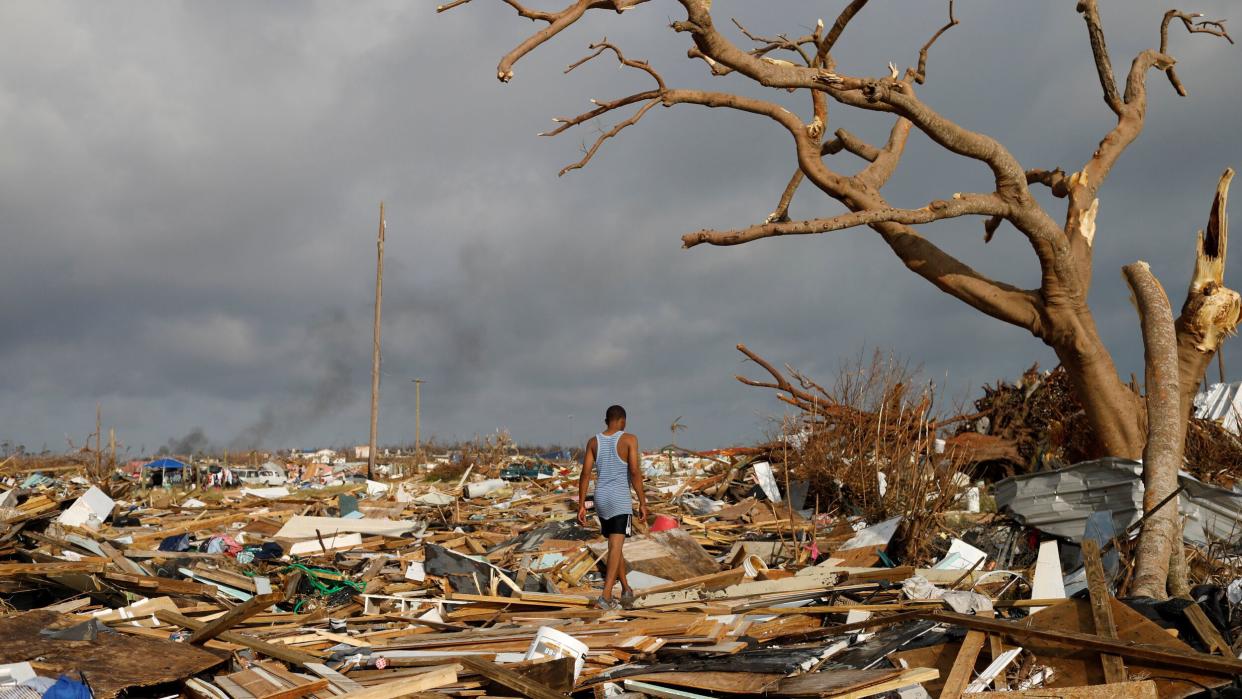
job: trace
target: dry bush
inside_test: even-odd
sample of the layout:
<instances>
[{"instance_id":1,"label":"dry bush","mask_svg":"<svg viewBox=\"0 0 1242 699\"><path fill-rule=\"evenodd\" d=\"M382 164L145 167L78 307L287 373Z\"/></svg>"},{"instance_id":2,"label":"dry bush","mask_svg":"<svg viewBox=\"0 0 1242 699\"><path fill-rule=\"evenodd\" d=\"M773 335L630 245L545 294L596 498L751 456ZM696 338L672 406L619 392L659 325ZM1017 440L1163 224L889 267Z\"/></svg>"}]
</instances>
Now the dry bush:
<instances>
[{"instance_id":1,"label":"dry bush","mask_svg":"<svg viewBox=\"0 0 1242 699\"><path fill-rule=\"evenodd\" d=\"M941 423L932 385L918 381L918 370L912 370L907 363L876 350L869 359L863 354L842 364L830 389L787 367L792 383L768 363L740 348L776 378L775 384L744 380L747 384L770 387L785 393L780 399L799 408L799 413L784 425L786 445L772 451L775 461L784 459L793 477L809 481L811 494L822 510L862 516L870 523L900 515L904 521L888 550L889 555L906 561L921 560L927 555L926 546L937 529L937 515L953 507L968 480L958 475L970 460L954 450L937 454L937 425ZM882 472L885 485L882 493L879 479Z\"/></svg>"},{"instance_id":2,"label":"dry bush","mask_svg":"<svg viewBox=\"0 0 1242 699\"><path fill-rule=\"evenodd\" d=\"M426 480L430 481L455 482L461 479L467 468L471 465L463 460L458 462L438 463L428 474Z\"/></svg>"},{"instance_id":3,"label":"dry bush","mask_svg":"<svg viewBox=\"0 0 1242 699\"><path fill-rule=\"evenodd\" d=\"M493 434L476 438L459 446L460 460L454 463L437 465L429 474L429 480L438 480L447 481L460 479L467 469L473 467L472 473L492 478L517 455L516 447L509 433L502 429Z\"/></svg>"},{"instance_id":4,"label":"dry bush","mask_svg":"<svg viewBox=\"0 0 1242 699\"><path fill-rule=\"evenodd\" d=\"M1040 372L1037 365L1032 365L1016 383L999 382L983 387L984 395L974 402L977 412L958 424L957 433L977 431L1012 442L1023 463L992 475L997 478L1062 466L1098 457L1100 445L1070 384L1067 372L1060 366L1049 372ZM1192 417L1188 422L1185 447L1186 470L1201 480L1229 489L1242 477L1242 441L1217 422Z\"/></svg>"}]
</instances>

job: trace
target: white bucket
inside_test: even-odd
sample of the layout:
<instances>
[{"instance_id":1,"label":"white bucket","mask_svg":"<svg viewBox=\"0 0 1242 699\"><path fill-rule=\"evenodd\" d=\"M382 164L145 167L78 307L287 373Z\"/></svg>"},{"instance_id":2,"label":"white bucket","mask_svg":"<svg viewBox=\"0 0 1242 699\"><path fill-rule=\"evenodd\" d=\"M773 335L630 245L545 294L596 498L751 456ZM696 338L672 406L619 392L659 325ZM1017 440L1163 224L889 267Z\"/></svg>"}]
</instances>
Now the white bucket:
<instances>
[{"instance_id":1,"label":"white bucket","mask_svg":"<svg viewBox=\"0 0 1242 699\"><path fill-rule=\"evenodd\" d=\"M490 479L481 482L466 484L464 489L466 497L471 499L483 497L492 492L501 489L507 485L506 481L499 479Z\"/></svg>"},{"instance_id":2,"label":"white bucket","mask_svg":"<svg viewBox=\"0 0 1242 699\"><path fill-rule=\"evenodd\" d=\"M754 578L758 576L760 572L768 570L768 567L761 557L755 554L749 554L743 561L743 566L747 577Z\"/></svg>"},{"instance_id":3,"label":"white bucket","mask_svg":"<svg viewBox=\"0 0 1242 699\"><path fill-rule=\"evenodd\" d=\"M966 511L970 513L976 513L980 512L980 488L973 486L966 489L964 497L965 507Z\"/></svg>"},{"instance_id":4,"label":"white bucket","mask_svg":"<svg viewBox=\"0 0 1242 699\"><path fill-rule=\"evenodd\" d=\"M544 626L539 628L525 656L525 661L544 657L556 659L566 657L575 657L575 681L583 669L585 656L588 651L588 646L571 636L553 628Z\"/></svg>"}]
</instances>

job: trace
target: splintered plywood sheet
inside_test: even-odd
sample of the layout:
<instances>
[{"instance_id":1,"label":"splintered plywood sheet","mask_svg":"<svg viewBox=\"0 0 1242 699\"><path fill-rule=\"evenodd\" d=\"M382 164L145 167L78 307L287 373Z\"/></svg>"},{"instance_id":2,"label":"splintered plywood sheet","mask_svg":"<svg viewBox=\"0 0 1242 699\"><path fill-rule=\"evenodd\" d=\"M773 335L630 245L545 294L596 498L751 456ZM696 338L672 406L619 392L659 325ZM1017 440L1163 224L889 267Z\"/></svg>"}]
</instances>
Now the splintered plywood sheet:
<instances>
[{"instance_id":1,"label":"splintered plywood sheet","mask_svg":"<svg viewBox=\"0 0 1242 699\"><path fill-rule=\"evenodd\" d=\"M847 694L893 680L904 674L901 669L856 669L854 670L833 670L794 676L784 679L769 694L776 696L832 696Z\"/></svg>"},{"instance_id":2,"label":"splintered plywood sheet","mask_svg":"<svg viewBox=\"0 0 1242 699\"><path fill-rule=\"evenodd\" d=\"M1077 687L1064 687L1053 689L1046 688L1018 691L966 693L962 695L964 699L1013 699L1028 698L1051 699L1157 699L1161 696L1154 681L1146 680Z\"/></svg>"},{"instance_id":3,"label":"splintered plywood sheet","mask_svg":"<svg viewBox=\"0 0 1242 699\"><path fill-rule=\"evenodd\" d=\"M784 678L784 674L764 673L707 671L695 672L670 671L641 674L623 677L628 680L634 680L675 687L682 687L700 691L717 692L727 692L733 694L761 694Z\"/></svg>"},{"instance_id":4,"label":"splintered plywood sheet","mask_svg":"<svg viewBox=\"0 0 1242 699\"><path fill-rule=\"evenodd\" d=\"M1038 663L1050 666L1054 669L1053 679L1047 684L1049 688L1074 687L1105 683L1104 676L1098 653L1044 639L1028 638L1015 635L1015 642L1034 654ZM1160 665L1137 659L1125 658L1125 670L1130 677L1149 677L1155 680L1160 697L1183 697L1203 691L1200 684L1212 687L1228 683L1226 676L1186 668ZM1110 598L1118 639L1191 652L1191 647L1172 636L1162 628L1114 598ZM1046 608L1028 618L1028 625L1040 628L1094 633L1094 621L1088 600L1071 599Z\"/></svg>"},{"instance_id":5,"label":"splintered plywood sheet","mask_svg":"<svg viewBox=\"0 0 1242 699\"><path fill-rule=\"evenodd\" d=\"M115 696L127 688L148 686L183 679L219 664L223 659L205 650L189 645L156 638L100 631L94 641L74 641L53 639L39 634L43 629L73 626L76 620L69 616L41 610L36 610L0 618L0 664L35 660L56 672L68 674L76 679L79 670L83 672L96 696L105 699Z\"/></svg>"},{"instance_id":6,"label":"splintered plywood sheet","mask_svg":"<svg viewBox=\"0 0 1242 699\"><path fill-rule=\"evenodd\" d=\"M685 530L678 528L671 530L633 537L627 540L623 547L623 555L628 569L675 581L719 572L719 567L714 560ZM587 545L597 557L606 553L608 544L605 540Z\"/></svg>"},{"instance_id":7,"label":"splintered plywood sheet","mask_svg":"<svg viewBox=\"0 0 1242 699\"><path fill-rule=\"evenodd\" d=\"M352 533L398 537L413 530L417 524L412 522L362 518L358 519L347 519L335 517L298 516L291 517L276 534L275 538L298 540L332 536L342 533Z\"/></svg>"}]
</instances>

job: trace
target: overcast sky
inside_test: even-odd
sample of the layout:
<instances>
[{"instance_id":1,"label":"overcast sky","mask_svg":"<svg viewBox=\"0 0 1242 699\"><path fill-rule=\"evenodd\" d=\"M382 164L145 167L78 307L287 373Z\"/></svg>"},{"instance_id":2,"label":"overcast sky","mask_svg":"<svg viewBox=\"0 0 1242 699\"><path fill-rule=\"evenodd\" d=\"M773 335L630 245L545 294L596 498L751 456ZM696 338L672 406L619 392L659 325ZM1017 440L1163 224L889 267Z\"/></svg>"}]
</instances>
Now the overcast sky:
<instances>
[{"instance_id":1,"label":"overcast sky","mask_svg":"<svg viewBox=\"0 0 1242 699\"><path fill-rule=\"evenodd\" d=\"M480 0L440 16L424 0L145 2L23 1L0 4L0 440L59 450L93 431L96 403L131 454L198 434L197 445L238 448L363 443L367 436L371 314L378 201L388 204L381 443L413 441L414 377L423 377L423 435L464 438L506 428L521 442L581 441L600 426L606 405L622 403L645 446L664 444L675 416L689 427L678 440L700 448L753 441L781 409L771 393L738 385L735 373L756 374L733 348L739 342L827 381L842 358L877 347L923 365L925 376L960 393L1056 359L1036 339L965 307L909 273L869 229L719 248L679 249L685 231L755 224L771 211L794 165L789 135L762 118L686 106L657 110L604 148L587 169L556 177L605 122L555 139L536 138L553 116L576 114L599 100L647 88L644 78L604 60L564 76L560 71L603 35L662 71L672 86L755 91L740 78L710 78L666 25L683 14L672 0L657 0L624 15L597 12L523 60L508 86L494 79L498 58L537 27L497 1ZM1171 49L1191 97L1178 99L1162 75L1151 75L1148 125L1101 193L1092 307L1122 373L1142 370L1138 326L1119 274L1121 264L1146 258L1179 306L1190 271L1194 231L1203 226L1218 175L1241 164L1242 48L1173 28ZM1114 120L1099 96L1085 29L1072 1L1012 3L961 0L956 26L933 48L922 98L953 120L1001 139L1027 167L1078 169ZM877 76L891 60L905 67L946 16L943 3L873 0L834 51L843 73ZM985 167L948 155L917 134L885 195L901 207L991 186ZM985 247L981 222L959 218L924 229L932 239L990 275L1028 287L1037 281L1034 255L1009 226ZM845 3L736 0L715 3L719 25L733 15L759 33L801 33ZM1163 3L1102 1L1106 35L1119 72L1144 48L1155 47ZM889 117L834 107L831 124L878 141L890 127ZM806 187L791 209L794 217L829 215L840 209ZM1184 8L1239 21L1236 2L1199 0ZM1226 280L1242 287L1236 255ZM857 166L843 153L834 165L847 172ZM805 114L805 103L776 98Z\"/></svg>"}]
</instances>

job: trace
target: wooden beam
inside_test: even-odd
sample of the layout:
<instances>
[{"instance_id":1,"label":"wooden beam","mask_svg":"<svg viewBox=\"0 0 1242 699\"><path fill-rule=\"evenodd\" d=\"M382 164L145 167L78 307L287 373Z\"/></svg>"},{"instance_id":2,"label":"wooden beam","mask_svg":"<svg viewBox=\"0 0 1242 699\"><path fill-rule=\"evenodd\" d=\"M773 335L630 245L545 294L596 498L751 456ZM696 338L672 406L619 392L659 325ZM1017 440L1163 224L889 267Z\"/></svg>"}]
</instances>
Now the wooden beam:
<instances>
[{"instance_id":1,"label":"wooden beam","mask_svg":"<svg viewBox=\"0 0 1242 699\"><path fill-rule=\"evenodd\" d=\"M126 547L140 549L145 548L144 544L162 540L170 536L212 529L236 522L250 519L254 516L249 513L235 513L216 517L197 519L173 528L161 529L150 532L133 532L133 543ZM169 552L169 557L175 557L175 553Z\"/></svg>"},{"instance_id":2,"label":"wooden beam","mask_svg":"<svg viewBox=\"0 0 1242 699\"><path fill-rule=\"evenodd\" d=\"M365 688L355 681L320 663L307 663L303 666L311 672L327 680L336 688L344 692L358 691Z\"/></svg>"},{"instance_id":3,"label":"wooden beam","mask_svg":"<svg viewBox=\"0 0 1242 699\"><path fill-rule=\"evenodd\" d=\"M641 589L635 591L635 597L639 598L650 595L681 590L694 587L701 587L706 590L715 590L741 582L745 575L745 568L736 568L721 572L698 576Z\"/></svg>"},{"instance_id":4,"label":"wooden beam","mask_svg":"<svg viewBox=\"0 0 1242 699\"><path fill-rule=\"evenodd\" d=\"M1081 543L1088 585L1089 598L1096 634L1109 639L1118 639L1117 631L1110 601L1112 597L1102 566L1100 549L1097 541L1085 537ZM1125 683L1128 679L1122 659L1119 655L1108 653L1100 653L1100 659L1107 684Z\"/></svg>"},{"instance_id":5,"label":"wooden beam","mask_svg":"<svg viewBox=\"0 0 1242 699\"><path fill-rule=\"evenodd\" d=\"M319 679L302 684L299 684L263 695L257 699L295 699L326 690L329 683L327 679Z\"/></svg>"},{"instance_id":6,"label":"wooden beam","mask_svg":"<svg viewBox=\"0 0 1242 699\"><path fill-rule=\"evenodd\" d=\"M478 659L472 656L464 655L458 660L465 668L522 695L531 699L566 699L567 695L554 691L546 686L521 675L509 669L485 660Z\"/></svg>"},{"instance_id":7,"label":"wooden beam","mask_svg":"<svg viewBox=\"0 0 1242 699\"><path fill-rule=\"evenodd\" d=\"M224 631L217 636L220 640L245 646L269 656L296 665L321 662L320 658L294 649L266 642L250 636L231 631ZM196 632L206 627L208 623L195 620L178 613L165 610L156 610L155 615L162 622L177 625Z\"/></svg>"},{"instance_id":8,"label":"wooden beam","mask_svg":"<svg viewBox=\"0 0 1242 699\"><path fill-rule=\"evenodd\" d=\"M1101 636L1061 629L1045 629L1009 622L950 612L927 611L912 613L920 617L941 623L962 626L966 628L1001 634L1020 640L1024 638L1039 638L1077 646L1084 649L1116 654L1126 658L1136 658L1160 664L1230 675L1242 674L1242 661L1200 653L1168 648L1137 642L1108 639Z\"/></svg>"},{"instance_id":9,"label":"wooden beam","mask_svg":"<svg viewBox=\"0 0 1242 699\"><path fill-rule=\"evenodd\" d=\"M268 607L284 600L284 593L271 593L253 597L249 600L231 609L222 616L204 625L193 633L189 639L190 644L201 644L213 639L250 617L264 610Z\"/></svg>"},{"instance_id":10,"label":"wooden beam","mask_svg":"<svg viewBox=\"0 0 1242 699\"><path fill-rule=\"evenodd\" d=\"M104 574L105 579L155 591L160 594L193 595L212 597L220 590L217 586L193 581L167 578L156 576L144 576L110 572Z\"/></svg>"},{"instance_id":11,"label":"wooden beam","mask_svg":"<svg viewBox=\"0 0 1242 699\"><path fill-rule=\"evenodd\" d=\"M457 681L457 674L462 668L461 664L451 664L434 668L428 671L415 676L396 680L339 695L335 699L393 699L453 684Z\"/></svg>"},{"instance_id":12,"label":"wooden beam","mask_svg":"<svg viewBox=\"0 0 1242 699\"><path fill-rule=\"evenodd\" d=\"M109 562L107 558L99 557L91 557L76 561L37 563L0 563L0 578L14 577L28 575L55 575L77 573L89 574L96 573L103 573Z\"/></svg>"},{"instance_id":13,"label":"wooden beam","mask_svg":"<svg viewBox=\"0 0 1242 699\"><path fill-rule=\"evenodd\" d=\"M965 637L940 694L941 699L959 699L971 681L976 662L987 636L983 631L970 630Z\"/></svg>"},{"instance_id":14,"label":"wooden beam","mask_svg":"<svg viewBox=\"0 0 1242 699\"><path fill-rule=\"evenodd\" d=\"M1207 617L1205 613L1197 603L1193 603L1183 610L1183 612L1202 641L1211 651L1219 652L1226 657L1232 657L1233 653L1230 647L1218 630Z\"/></svg>"}]
</instances>

